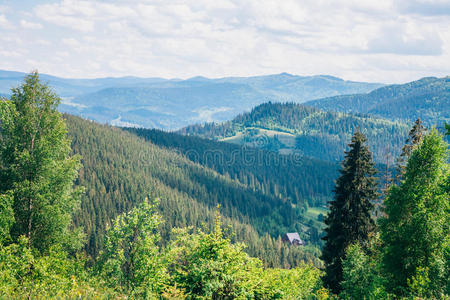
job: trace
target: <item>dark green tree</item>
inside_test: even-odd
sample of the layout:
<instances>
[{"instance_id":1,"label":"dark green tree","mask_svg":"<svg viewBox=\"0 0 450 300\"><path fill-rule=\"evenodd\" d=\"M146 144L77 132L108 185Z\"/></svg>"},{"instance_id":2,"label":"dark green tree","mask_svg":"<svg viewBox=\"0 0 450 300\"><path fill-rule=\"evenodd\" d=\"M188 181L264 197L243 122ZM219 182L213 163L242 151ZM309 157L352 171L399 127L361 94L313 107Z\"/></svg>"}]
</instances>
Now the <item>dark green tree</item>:
<instances>
[{"instance_id":1,"label":"dark green tree","mask_svg":"<svg viewBox=\"0 0 450 300\"><path fill-rule=\"evenodd\" d=\"M386 218L380 220L381 237L384 244L383 264L387 275L390 289L394 293L404 296L408 293L421 297L440 297L448 283L448 265L450 249L449 214L450 207L449 202L450 197L449 184L448 144L444 142L436 130L432 130L429 134L425 136L422 143L413 151L407 164L404 179L399 186L392 186L385 201Z\"/></svg>"},{"instance_id":2,"label":"dark green tree","mask_svg":"<svg viewBox=\"0 0 450 300\"><path fill-rule=\"evenodd\" d=\"M343 279L342 261L345 257L345 252L347 247L352 244L358 242L363 246L367 244L369 237L375 226L372 216L372 212L374 207L373 202L378 198L376 179L373 177L376 172L372 158L372 154L365 144L366 138L360 131L356 131L352 138L350 149L346 154L345 158L342 165L341 174L336 183L334 200L330 202L330 211L324 221L327 226L325 230L326 234L324 238L325 244L322 255L325 265L325 274L323 279L326 286L337 294L342 290L340 284Z\"/></svg>"},{"instance_id":3,"label":"dark green tree","mask_svg":"<svg viewBox=\"0 0 450 300\"><path fill-rule=\"evenodd\" d=\"M406 165L409 158L411 154L414 149L423 139L426 129L423 124L419 117L415 122L412 128L409 133L405 144L402 148L401 154L400 155L396 162L396 177L395 177L397 184L401 180L406 169Z\"/></svg>"},{"instance_id":4,"label":"dark green tree","mask_svg":"<svg viewBox=\"0 0 450 300\"><path fill-rule=\"evenodd\" d=\"M26 236L31 246L44 253L51 245L60 244L76 247L80 246L79 231L71 231L72 214L78 203L79 191L73 187L80 165L79 157L70 155L71 150L65 123L57 109L60 99L46 84L40 82L38 72L33 72L25 78L24 82L21 86L12 89L12 94L9 101L0 101L0 194L7 195L12 198L12 208L14 212L14 223L11 228L11 236L14 242L22 235Z\"/></svg>"},{"instance_id":5,"label":"dark green tree","mask_svg":"<svg viewBox=\"0 0 450 300\"><path fill-rule=\"evenodd\" d=\"M8 194L0 194L0 245L1 245L10 240L10 229L12 225L14 222L14 213L12 207L12 197Z\"/></svg>"}]
</instances>

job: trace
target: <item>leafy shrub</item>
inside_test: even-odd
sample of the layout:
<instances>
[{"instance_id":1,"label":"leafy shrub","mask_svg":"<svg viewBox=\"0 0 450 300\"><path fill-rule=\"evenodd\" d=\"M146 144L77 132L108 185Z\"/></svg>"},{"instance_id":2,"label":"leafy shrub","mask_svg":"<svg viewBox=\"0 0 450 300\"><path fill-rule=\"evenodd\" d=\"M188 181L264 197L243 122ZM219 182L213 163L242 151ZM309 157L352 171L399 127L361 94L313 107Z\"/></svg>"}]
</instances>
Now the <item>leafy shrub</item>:
<instances>
[{"instance_id":1,"label":"leafy shrub","mask_svg":"<svg viewBox=\"0 0 450 300\"><path fill-rule=\"evenodd\" d=\"M120 296L103 287L101 279L93 277L86 266L86 259L80 256L73 258L68 258L67 253L61 250L60 246L52 247L46 255L41 255L35 250L30 249L28 245L28 241L25 237L21 237L18 242L7 246L0 246L0 298L70 298L94 298L111 297Z\"/></svg>"},{"instance_id":2,"label":"leafy shrub","mask_svg":"<svg viewBox=\"0 0 450 300\"><path fill-rule=\"evenodd\" d=\"M208 233L201 231L189 234L188 229L178 230L176 239L172 245L171 253L173 261L170 270L172 277L172 284L178 286L184 290L188 298L199 299L223 299L246 298L253 298L263 272L261 260L255 258L251 258L244 250L244 244L232 244L229 237L225 237L221 227L221 222L218 212L217 214L214 230Z\"/></svg>"},{"instance_id":3,"label":"leafy shrub","mask_svg":"<svg viewBox=\"0 0 450 300\"><path fill-rule=\"evenodd\" d=\"M160 217L155 211L155 204L151 203L146 199L141 204L127 213L117 217L111 229L107 232L104 249L101 253L99 258L97 267L100 275L106 280L108 286L120 292L126 293L141 298L146 298L159 293L163 290L168 277L166 267L164 254L157 244L160 240L160 236L157 230L161 222Z\"/></svg>"},{"instance_id":4,"label":"leafy shrub","mask_svg":"<svg viewBox=\"0 0 450 300\"><path fill-rule=\"evenodd\" d=\"M345 299L386 299L387 295L384 288L384 281L380 271L380 265L376 260L365 253L359 244L354 244L349 246L346 252L346 257L343 261L343 276L344 280L341 283L343 290L340 294L341 297Z\"/></svg>"},{"instance_id":5,"label":"leafy shrub","mask_svg":"<svg viewBox=\"0 0 450 300\"><path fill-rule=\"evenodd\" d=\"M324 291L318 292L322 286L322 283L320 279L321 271L311 265L303 264L294 269L265 269L260 283L258 286L258 298L265 299L303 299L310 298L314 295L317 296Z\"/></svg>"}]
</instances>

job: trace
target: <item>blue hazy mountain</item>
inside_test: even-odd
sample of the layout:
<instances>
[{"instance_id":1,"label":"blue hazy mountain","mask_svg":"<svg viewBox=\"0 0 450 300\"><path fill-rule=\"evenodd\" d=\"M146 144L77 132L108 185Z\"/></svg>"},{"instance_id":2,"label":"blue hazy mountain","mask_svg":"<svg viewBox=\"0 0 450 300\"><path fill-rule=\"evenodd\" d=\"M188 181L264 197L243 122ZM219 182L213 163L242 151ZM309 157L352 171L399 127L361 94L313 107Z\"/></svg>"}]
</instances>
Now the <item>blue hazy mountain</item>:
<instances>
[{"instance_id":1,"label":"blue hazy mountain","mask_svg":"<svg viewBox=\"0 0 450 300\"><path fill-rule=\"evenodd\" d=\"M44 74L40 74L41 80L48 83L61 97L74 97L86 93L98 91L105 88L126 86L130 87L137 86L143 86L154 83L170 81L160 78L147 78L129 77L88 79L77 79L63 78ZM27 73L0 70L0 93L5 94L9 94L12 87L15 87L22 83L24 77Z\"/></svg>"},{"instance_id":2,"label":"blue hazy mountain","mask_svg":"<svg viewBox=\"0 0 450 300\"><path fill-rule=\"evenodd\" d=\"M347 81L334 77L325 75L311 76L298 76L285 73L281 74L249 77L230 77L214 79L199 76L184 80L174 79L126 77L114 78L82 79L63 78L41 74L41 79L49 83L63 99L60 110L100 122L128 126L151 127L166 129L176 129L195 123L230 120L238 114L249 110L255 106L268 101L277 102L283 102L287 101L301 103L310 100L347 94L366 93L382 86L382 84ZM26 73L7 71L0 71L0 93L8 94L11 88L21 83Z\"/></svg>"}]
</instances>

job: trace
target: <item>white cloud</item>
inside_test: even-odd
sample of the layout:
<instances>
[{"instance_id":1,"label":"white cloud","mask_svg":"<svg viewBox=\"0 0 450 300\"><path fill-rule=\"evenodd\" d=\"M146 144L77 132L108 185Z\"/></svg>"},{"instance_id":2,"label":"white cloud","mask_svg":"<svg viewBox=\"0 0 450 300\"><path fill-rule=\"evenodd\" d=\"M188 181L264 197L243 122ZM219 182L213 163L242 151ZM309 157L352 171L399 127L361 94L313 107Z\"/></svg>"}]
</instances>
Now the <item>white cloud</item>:
<instances>
[{"instance_id":1,"label":"white cloud","mask_svg":"<svg viewBox=\"0 0 450 300\"><path fill-rule=\"evenodd\" d=\"M401 27L387 26L382 29L379 36L369 41L368 46L368 51L375 53L388 53L410 55L440 55L442 52L442 47L443 43L438 33L434 31L425 32L422 34L421 30L417 28L413 32L409 34Z\"/></svg>"},{"instance_id":2,"label":"white cloud","mask_svg":"<svg viewBox=\"0 0 450 300\"><path fill-rule=\"evenodd\" d=\"M36 23L27 21L25 20L21 20L20 23L21 26L26 29L42 29L43 27L40 23Z\"/></svg>"},{"instance_id":3,"label":"white cloud","mask_svg":"<svg viewBox=\"0 0 450 300\"><path fill-rule=\"evenodd\" d=\"M88 19L96 12L86 1L77 1L65 0L57 4L45 4L36 6L35 11L37 17L56 26L63 26L77 31L88 32L94 30L94 23Z\"/></svg>"},{"instance_id":4,"label":"white cloud","mask_svg":"<svg viewBox=\"0 0 450 300\"><path fill-rule=\"evenodd\" d=\"M305 75L316 74L329 74L353 80L380 81L386 82L411 80L432 74L439 76L450 74L450 21L445 15L448 1L404 0L380 0L376 1L346 0L261 0L154 0L150 1L126 0L105 1L61 0L36 5L32 8L15 6L16 16L7 14L9 20L20 20L21 27L44 27L40 30L24 33L22 49L32 51L34 58L23 56L13 60L9 59L8 66L15 65L17 70L26 70L37 68L41 71L57 75L83 77L134 75L140 76L187 77L198 75L217 77L232 75L251 75L286 72ZM4 15L0 15L0 30L3 23L13 26ZM10 42L3 50L9 52L18 44ZM0 68L4 67L2 57L0 52ZM11 26L10 33L15 34ZM27 12L33 13L24 17Z\"/></svg>"},{"instance_id":5,"label":"white cloud","mask_svg":"<svg viewBox=\"0 0 450 300\"><path fill-rule=\"evenodd\" d=\"M0 17L0 29L11 29L15 28L13 26L8 20L4 14L1 14Z\"/></svg>"}]
</instances>

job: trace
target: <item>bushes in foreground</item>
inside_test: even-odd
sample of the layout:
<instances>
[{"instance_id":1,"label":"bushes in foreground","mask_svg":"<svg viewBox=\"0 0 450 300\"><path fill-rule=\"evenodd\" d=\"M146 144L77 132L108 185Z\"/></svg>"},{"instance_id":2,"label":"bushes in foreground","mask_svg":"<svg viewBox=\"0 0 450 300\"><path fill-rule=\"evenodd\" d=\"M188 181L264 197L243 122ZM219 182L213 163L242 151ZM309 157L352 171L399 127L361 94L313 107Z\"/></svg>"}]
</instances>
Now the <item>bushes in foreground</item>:
<instances>
[{"instance_id":1,"label":"bushes in foreground","mask_svg":"<svg viewBox=\"0 0 450 300\"><path fill-rule=\"evenodd\" d=\"M105 249L91 268L92 262L80 256L70 255L57 245L44 254L30 248L25 236L16 243L0 247L0 297L11 298L124 298L129 297L135 299L273 299L326 299L329 293L321 287L321 271L311 265L304 264L295 269L264 269L260 259L251 257L244 252L245 244L231 242L231 236L224 230L218 213L213 231L196 230L189 228L175 230L176 238L166 247L160 246L158 227L161 221L159 216L155 211L155 206L146 200L139 206L117 218L108 232L105 243Z\"/></svg>"},{"instance_id":2,"label":"bushes in foreground","mask_svg":"<svg viewBox=\"0 0 450 300\"><path fill-rule=\"evenodd\" d=\"M18 242L7 246L0 246L0 299L7 299L25 298L37 299L60 298L93 298L117 296L116 292L105 287L101 278L94 277L90 269L86 267L87 259L81 256L71 257L58 246L53 247L43 256L37 251L30 248L26 237L21 237Z\"/></svg>"}]
</instances>

